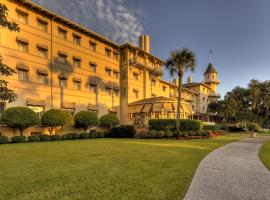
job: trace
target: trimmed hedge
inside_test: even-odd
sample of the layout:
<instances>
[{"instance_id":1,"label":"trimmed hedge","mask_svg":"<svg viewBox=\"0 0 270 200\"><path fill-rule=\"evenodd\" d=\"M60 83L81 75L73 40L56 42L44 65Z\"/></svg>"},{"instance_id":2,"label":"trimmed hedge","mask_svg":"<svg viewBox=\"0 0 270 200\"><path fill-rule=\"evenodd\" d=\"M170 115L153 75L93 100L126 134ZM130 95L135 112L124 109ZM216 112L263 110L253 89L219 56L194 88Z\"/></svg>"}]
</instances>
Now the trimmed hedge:
<instances>
[{"instance_id":1,"label":"trimmed hedge","mask_svg":"<svg viewBox=\"0 0 270 200\"><path fill-rule=\"evenodd\" d=\"M131 138L135 136L136 132L136 131L134 127L135 126L127 125L119 125L121 126L113 127L110 132L109 137L118 138Z\"/></svg>"},{"instance_id":2,"label":"trimmed hedge","mask_svg":"<svg viewBox=\"0 0 270 200\"><path fill-rule=\"evenodd\" d=\"M97 138L98 136L98 134L94 131L92 132L90 132L89 137L92 138Z\"/></svg>"},{"instance_id":3,"label":"trimmed hedge","mask_svg":"<svg viewBox=\"0 0 270 200\"><path fill-rule=\"evenodd\" d=\"M39 142L40 141L40 137L36 135L31 135L33 136L28 136L27 141L30 142Z\"/></svg>"},{"instance_id":4,"label":"trimmed hedge","mask_svg":"<svg viewBox=\"0 0 270 200\"><path fill-rule=\"evenodd\" d=\"M42 134L39 136L40 140L41 141L50 141L50 135L44 134Z\"/></svg>"},{"instance_id":5,"label":"trimmed hedge","mask_svg":"<svg viewBox=\"0 0 270 200\"><path fill-rule=\"evenodd\" d=\"M89 127L97 126L99 122L98 118L96 114L89 111L81 111L76 114L74 120L75 118L75 126L78 127L84 128L85 132Z\"/></svg>"},{"instance_id":6,"label":"trimmed hedge","mask_svg":"<svg viewBox=\"0 0 270 200\"><path fill-rule=\"evenodd\" d=\"M81 136L77 133L71 133L72 139L79 139L80 137Z\"/></svg>"},{"instance_id":7,"label":"trimmed hedge","mask_svg":"<svg viewBox=\"0 0 270 200\"><path fill-rule=\"evenodd\" d=\"M81 138L79 139L88 139L89 137L89 133L80 133L79 137Z\"/></svg>"},{"instance_id":8,"label":"trimmed hedge","mask_svg":"<svg viewBox=\"0 0 270 200\"><path fill-rule=\"evenodd\" d=\"M175 124L176 124L176 120L174 119L152 119L148 121L149 125L149 129L158 131L160 130L167 131L168 129L170 130L174 130L176 129ZM202 129L202 122L198 120L182 119L180 121L180 130L181 132L188 131L198 131Z\"/></svg>"},{"instance_id":9,"label":"trimmed hedge","mask_svg":"<svg viewBox=\"0 0 270 200\"><path fill-rule=\"evenodd\" d=\"M51 141L57 141L61 140L61 136L59 135L51 135L50 137Z\"/></svg>"},{"instance_id":10,"label":"trimmed hedge","mask_svg":"<svg viewBox=\"0 0 270 200\"><path fill-rule=\"evenodd\" d=\"M24 136L15 136L11 138L11 142L14 143L24 143L26 141L26 137Z\"/></svg>"},{"instance_id":11,"label":"trimmed hedge","mask_svg":"<svg viewBox=\"0 0 270 200\"><path fill-rule=\"evenodd\" d=\"M106 114L108 115L103 115L100 119L100 126L102 127L109 128L111 127L119 124L119 120L116 115L112 114Z\"/></svg>"},{"instance_id":12,"label":"trimmed hedge","mask_svg":"<svg viewBox=\"0 0 270 200\"><path fill-rule=\"evenodd\" d=\"M222 129L223 128L219 125L203 125L203 130L209 130L218 131Z\"/></svg>"},{"instance_id":13,"label":"trimmed hedge","mask_svg":"<svg viewBox=\"0 0 270 200\"><path fill-rule=\"evenodd\" d=\"M72 140L73 138L72 137L73 133L69 133L62 135L61 139L64 140Z\"/></svg>"},{"instance_id":14,"label":"trimmed hedge","mask_svg":"<svg viewBox=\"0 0 270 200\"><path fill-rule=\"evenodd\" d=\"M0 136L0 144L7 144L9 140L10 139L6 136Z\"/></svg>"},{"instance_id":15,"label":"trimmed hedge","mask_svg":"<svg viewBox=\"0 0 270 200\"><path fill-rule=\"evenodd\" d=\"M162 130L160 130L156 132L156 138L160 139L164 138L164 131Z\"/></svg>"}]
</instances>

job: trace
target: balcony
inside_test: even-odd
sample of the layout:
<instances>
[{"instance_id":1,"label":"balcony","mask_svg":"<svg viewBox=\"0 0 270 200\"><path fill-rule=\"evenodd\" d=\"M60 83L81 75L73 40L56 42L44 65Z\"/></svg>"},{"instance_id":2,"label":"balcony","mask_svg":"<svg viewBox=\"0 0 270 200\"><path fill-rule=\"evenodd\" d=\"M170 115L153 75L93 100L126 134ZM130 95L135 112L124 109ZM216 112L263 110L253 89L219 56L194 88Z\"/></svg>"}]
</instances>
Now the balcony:
<instances>
[{"instance_id":1,"label":"balcony","mask_svg":"<svg viewBox=\"0 0 270 200\"><path fill-rule=\"evenodd\" d=\"M140 61L139 61L135 58L133 58L129 60L129 64L132 66L134 66L134 65L139 68L148 70L150 72L154 74L155 75L159 76L163 75L163 70L162 66L156 66L146 65L144 62Z\"/></svg>"}]
</instances>

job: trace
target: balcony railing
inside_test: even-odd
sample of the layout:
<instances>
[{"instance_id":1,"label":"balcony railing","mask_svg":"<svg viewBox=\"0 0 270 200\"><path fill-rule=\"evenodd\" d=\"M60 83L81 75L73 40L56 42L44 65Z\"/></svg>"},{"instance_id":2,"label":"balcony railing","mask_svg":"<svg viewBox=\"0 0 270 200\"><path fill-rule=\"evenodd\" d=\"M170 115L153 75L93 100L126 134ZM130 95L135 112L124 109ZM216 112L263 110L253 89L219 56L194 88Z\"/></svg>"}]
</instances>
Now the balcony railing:
<instances>
[{"instance_id":1,"label":"balcony railing","mask_svg":"<svg viewBox=\"0 0 270 200\"><path fill-rule=\"evenodd\" d=\"M133 66L136 65L137 67L144 68L148 70L156 75L160 75L159 76L163 75L163 70L162 66L155 66L147 65L143 62L138 60L139 59L133 58L129 60L129 64Z\"/></svg>"}]
</instances>

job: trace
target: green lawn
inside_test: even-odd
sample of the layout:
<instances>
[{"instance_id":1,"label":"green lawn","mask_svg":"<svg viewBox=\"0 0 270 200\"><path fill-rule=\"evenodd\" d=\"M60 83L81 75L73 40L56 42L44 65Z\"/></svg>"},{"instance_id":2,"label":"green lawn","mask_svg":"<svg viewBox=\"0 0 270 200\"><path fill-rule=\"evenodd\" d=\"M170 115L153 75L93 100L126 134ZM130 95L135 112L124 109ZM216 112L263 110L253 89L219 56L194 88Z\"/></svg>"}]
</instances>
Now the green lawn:
<instances>
[{"instance_id":1,"label":"green lawn","mask_svg":"<svg viewBox=\"0 0 270 200\"><path fill-rule=\"evenodd\" d=\"M260 158L267 168L270 170L270 141L268 142L266 142L262 147L260 150L259 154Z\"/></svg>"},{"instance_id":2,"label":"green lawn","mask_svg":"<svg viewBox=\"0 0 270 200\"><path fill-rule=\"evenodd\" d=\"M163 199L171 199L173 200L182 199L189 185L197 167L202 158L212 150L225 144L240 139L244 135L230 135L220 137L216 139L184 141L171 140L115 139L97 139L51 142L19 144L14 144L0 145L1 158L0 167L0 199L6 200L19 199L19 200L30 199L43 199L50 200L54 199L77 200L89 199L100 200L112 199L119 200L126 199L130 200L137 199L149 199L154 200Z\"/></svg>"}]
</instances>

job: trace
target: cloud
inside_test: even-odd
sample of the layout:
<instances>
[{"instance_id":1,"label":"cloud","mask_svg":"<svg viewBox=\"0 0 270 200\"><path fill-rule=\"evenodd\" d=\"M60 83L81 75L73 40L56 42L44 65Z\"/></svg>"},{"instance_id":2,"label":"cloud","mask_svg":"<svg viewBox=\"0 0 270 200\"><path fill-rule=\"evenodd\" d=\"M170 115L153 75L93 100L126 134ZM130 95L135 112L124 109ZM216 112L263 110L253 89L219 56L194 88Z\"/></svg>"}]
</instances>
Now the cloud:
<instances>
[{"instance_id":1,"label":"cloud","mask_svg":"<svg viewBox=\"0 0 270 200\"><path fill-rule=\"evenodd\" d=\"M141 21L143 11L137 12L135 9L125 6L123 0L57 0L32 0L32 1L53 11L58 13L63 16L72 20L91 29L92 30L113 40L120 43L120 44L128 42L135 44L137 44L138 38L143 32L143 27Z\"/></svg>"}]
</instances>

